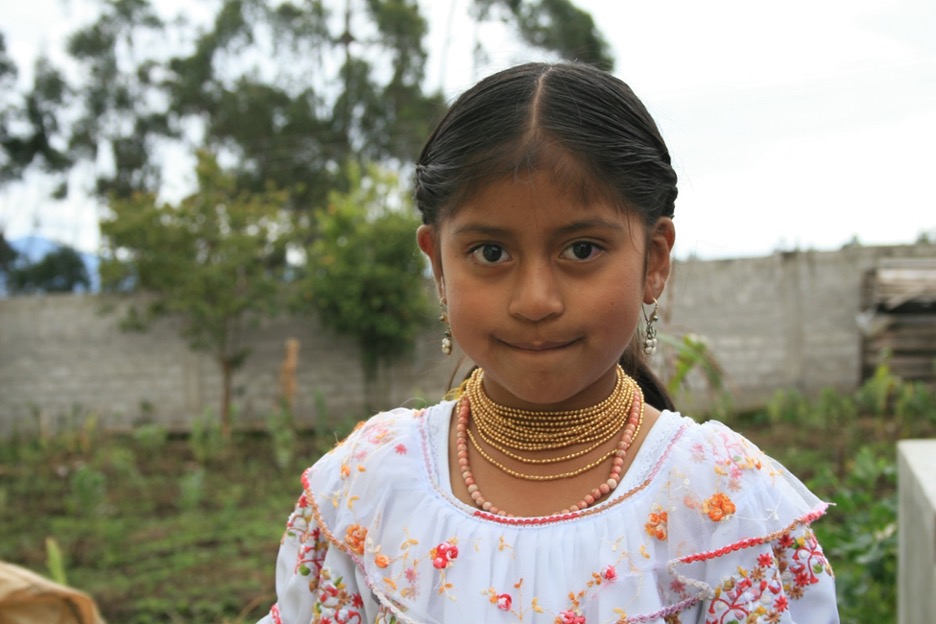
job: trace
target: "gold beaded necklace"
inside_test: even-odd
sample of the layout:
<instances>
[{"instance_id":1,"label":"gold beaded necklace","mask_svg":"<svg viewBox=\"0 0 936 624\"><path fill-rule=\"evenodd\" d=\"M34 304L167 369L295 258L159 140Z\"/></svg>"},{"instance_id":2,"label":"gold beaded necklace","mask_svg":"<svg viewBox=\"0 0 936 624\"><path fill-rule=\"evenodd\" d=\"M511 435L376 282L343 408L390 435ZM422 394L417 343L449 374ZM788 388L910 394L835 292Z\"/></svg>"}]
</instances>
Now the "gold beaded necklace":
<instances>
[{"instance_id":1,"label":"gold beaded necklace","mask_svg":"<svg viewBox=\"0 0 936 624\"><path fill-rule=\"evenodd\" d=\"M638 385L617 366L615 387L606 399L592 407L565 411L540 412L521 410L500 405L491 400L483 388L483 370L475 370L465 385L465 392L472 404L472 419L476 426L479 438L486 444L507 456L525 463L552 463L570 460L588 453L614 437L626 420ZM529 458L521 455L516 451L543 451L559 449L589 443L589 447L558 457L546 459Z\"/></svg>"},{"instance_id":2,"label":"gold beaded necklace","mask_svg":"<svg viewBox=\"0 0 936 624\"><path fill-rule=\"evenodd\" d=\"M581 468L556 475L526 475L510 469L495 460L480 447L469 429L469 419L473 419L474 406L471 392L466 391L459 403L456 431L456 451L458 464L469 495L476 506L483 511L496 515L513 516L509 512L496 506L484 497L475 481L468 453L469 441L484 459L499 469L515 477L537 480L547 480L571 477L595 468L610 457L614 457L608 478L593 489L580 500L558 513L563 514L582 510L592 505L612 492L620 483L625 456L640 432L644 414L644 405L643 396L639 386L619 369L619 380L626 377L628 386L632 384L632 395L625 411L626 423L616 448L609 453ZM537 412L524 412L528 416L535 416ZM481 374L477 378L477 383L480 388ZM510 410L517 413L521 410Z\"/></svg>"}]
</instances>

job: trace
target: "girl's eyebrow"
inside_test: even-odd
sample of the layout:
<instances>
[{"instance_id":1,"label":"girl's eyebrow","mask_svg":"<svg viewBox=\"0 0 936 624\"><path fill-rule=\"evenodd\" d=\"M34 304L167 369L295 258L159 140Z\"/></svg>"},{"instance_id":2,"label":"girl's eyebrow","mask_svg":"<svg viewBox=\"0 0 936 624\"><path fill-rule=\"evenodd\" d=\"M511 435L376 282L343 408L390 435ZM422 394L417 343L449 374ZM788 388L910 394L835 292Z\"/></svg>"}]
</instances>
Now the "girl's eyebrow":
<instances>
[{"instance_id":1,"label":"girl's eyebrow","mask_svg":"<svg viewBox=\"0 0 936 624\"><path fill-rule=\"evenodd\" d=\"M477 223L469 223L460 226L454 230L453 235L456 236L469 234L476 235L481 235L495 237L509 235L509 230Z\"/></svg>"},{"instance_id":2,"label":"girl's eyebrow","mask_svg":"<svg viewBox=\"0 0 936 624\"><path fill-rule=\"evenodd\" d=\"M602 229L620 231L625 229L624 224L619 221L598 217L594 217L569 223L555 230L555 235L567 235L586 230L598 230ZM456 236L468 234L501 237L511 235L511 230L479 223L467 223L456 228L452 234Z\"/></svg>"},{"instance_id":3,"label":"girl's eyebrow","mask_svg":"<svg viewBox=\"0 0 936 624\"><path fill-rule=\"evenodd\" d=\"M625 229L624 224L620 221L602 218L603 217L595 217L574 222L560 228L556 231L561 234L572 234L583 230L604 229L619 231Z\"/></svg>"}]
</instances>

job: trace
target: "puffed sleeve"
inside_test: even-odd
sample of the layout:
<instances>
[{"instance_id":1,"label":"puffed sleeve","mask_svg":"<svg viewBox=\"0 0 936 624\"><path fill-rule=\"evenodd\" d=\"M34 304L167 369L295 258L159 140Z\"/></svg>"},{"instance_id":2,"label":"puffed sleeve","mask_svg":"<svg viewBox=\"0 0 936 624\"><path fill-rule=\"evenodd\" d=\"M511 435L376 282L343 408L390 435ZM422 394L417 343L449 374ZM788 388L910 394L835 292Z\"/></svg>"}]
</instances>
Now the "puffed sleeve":
<instances>
[{"instance_id":1,"label":"puffed sleeve","mask_svg":"<svg viewBox=\"0 0 936 624\"><path fill-rule=\"evenodd\" d=\"M367 538L367 520L356 516L356 501L361 497L350 492L360 479L363 488L371 481L369 474L380 474L376 468L387 454L394 456L393 446L397 444L397 422L413 420L413 411L400 409L376 415L356 428L351 434L307 469L302 476L303 492L287 522L276 564L276 583L277 601L262 624L374 622L380 614L376 598L368 586L362 560Z\"/></svg>"},{"instance_id":2,"label":"puffed sleeve","mask_svg":"<svg viewBox=\"0 0 936 624\"><path fill-rule=\"evenodd\" d=\"M775 624L837 624L839 620L836 602L833 572L810 526L800 526L783 533L772 540L756 547L740 549L734 555L719 558L721 581L714 589L714 596L704 605L701 622L705 624L725 624L732 622Z\"/></svg>"},{"instance_id":3,"label":"puffed sleeve","mask_svg":"<svg viewBox=\"0 0 936 624\"><path fill-rule=\"evenodd\" d=\"M351 622L372 621L376 607L369 591L361 590L356 566L348 554L331 545L315 519L312 506L304 493L289 518L281 543L276 564L276 586L277 600L270 613L257 624L281 624L331 622Z\"/></svg>"}]
</instances>

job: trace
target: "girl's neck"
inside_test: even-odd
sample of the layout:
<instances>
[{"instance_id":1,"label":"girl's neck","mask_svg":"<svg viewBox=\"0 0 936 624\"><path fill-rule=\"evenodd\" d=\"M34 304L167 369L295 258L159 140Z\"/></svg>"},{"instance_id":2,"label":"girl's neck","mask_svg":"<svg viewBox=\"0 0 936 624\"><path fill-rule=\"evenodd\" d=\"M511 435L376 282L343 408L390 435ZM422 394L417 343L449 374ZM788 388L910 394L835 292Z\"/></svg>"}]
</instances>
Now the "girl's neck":
<instances>
[{"instance_id":1,"label":"girl's neck","mask_svg":"<svg viewBox=\"0 0 936 624\"><path fill-rule=\"evenodd\" d=\"M487 399L505 410L515 410L532 413L548 414L558 412L588 409L598 406L611 397L619 381L619 372L623 373L619 365L615 365L592 384L569 396L548 399L534 395L528 396L520 396L497 382L494 375L489 374L479 367L473 373L479 373L481 381L482 391Z\"/></svg>"}]
</instances>

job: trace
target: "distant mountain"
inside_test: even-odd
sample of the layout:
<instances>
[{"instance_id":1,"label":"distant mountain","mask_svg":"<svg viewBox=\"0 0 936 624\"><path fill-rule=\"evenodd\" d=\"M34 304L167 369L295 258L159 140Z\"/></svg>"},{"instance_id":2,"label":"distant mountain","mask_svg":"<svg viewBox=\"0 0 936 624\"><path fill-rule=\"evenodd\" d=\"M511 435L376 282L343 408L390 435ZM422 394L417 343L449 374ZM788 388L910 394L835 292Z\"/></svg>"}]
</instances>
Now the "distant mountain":
<instances>
[{"instance_id":1,"label":"distant mountain","mask_svg":"<svg viewBox=\"0 0 936 624\"><path fill-rule=\"evenodd\" d=\"M19 238L8 240L11 247L29 264L41 261L48 254L67 246L41 236L27 236ZM100 277L99 270L100 260L96 255L83 252L79 252L88 274L91 283L90 292L100 292ZM7 295L3 276L0 276L0 295ZM80 293L84 289L79 289Z\"/></svg>"}]
</instances>

